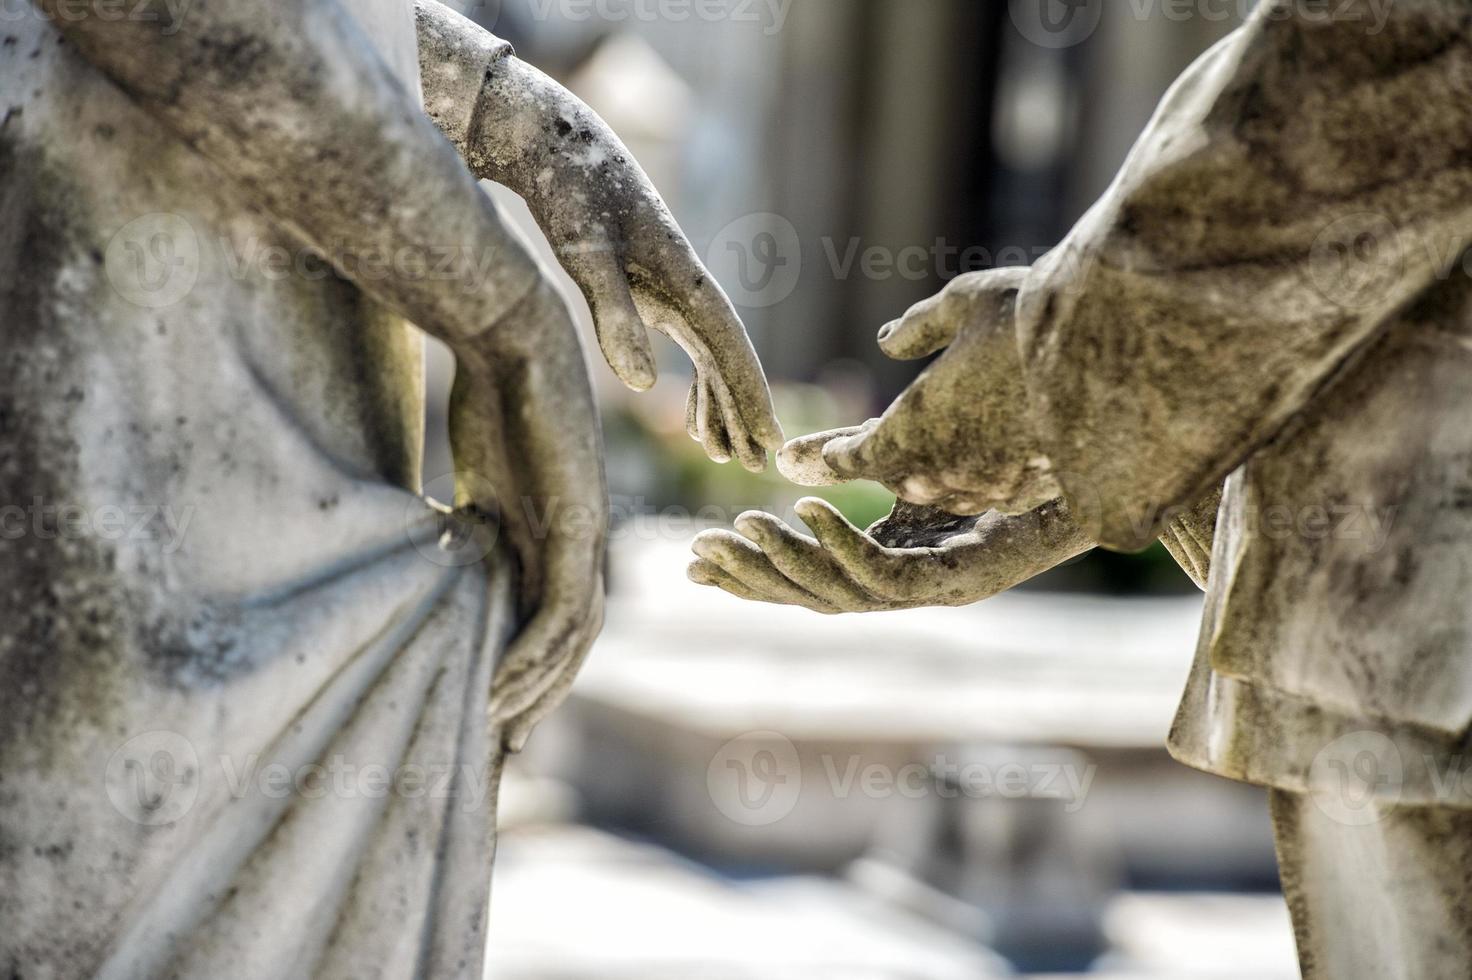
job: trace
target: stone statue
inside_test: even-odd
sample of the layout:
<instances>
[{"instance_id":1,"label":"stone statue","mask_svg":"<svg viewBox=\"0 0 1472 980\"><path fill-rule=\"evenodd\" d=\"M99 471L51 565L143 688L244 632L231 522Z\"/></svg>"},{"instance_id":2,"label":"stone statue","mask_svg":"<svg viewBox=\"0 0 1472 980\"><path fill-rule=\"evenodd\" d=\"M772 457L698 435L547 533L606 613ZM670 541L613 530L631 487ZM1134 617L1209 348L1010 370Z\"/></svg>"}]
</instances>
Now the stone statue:
<instances>
[{"instance_id":1,"label":"stone statue","mask_svg":"<svg viewBox=\"0 0 1472 980\"><path fill-rule=\"evenodd\" d=\"M1368 0L1321 6L1264 0L1246 25L1208 53L1173 86L1112 187L1057 248L1030 270L1001 270L964 277L881 332L880 345L897 358L943 353L878 421L794 442L778 462L793 480L814 486L859 477L883 482L904 501L892 518L863 533L819 500L799 505L811 538L759 513L698 539L692 578L747 598L832 612L974 602L1095 545L1133 551L1161 538L1208 594L1199 652L1169 745L1183 763L1269 788L1282 874L1306 978L1464 978L1472 974L1472 797L1463 784L1472 716L1472 228L1472 32L1466 3L1440 0L1395 3L1382 21Z\"/></svg>"},{"instance_id":2,"label":"stone statue","mask_svg":"<svg viewBox=\"0 0 1472 980\"><path fill-rule=\"evenodd\" d=\"M480 977L499 760L562 698L600 624L607 505L596 413L582 351L565 307L475 180L497 179L523 196L592 306L605 358L637 390L656 380L645 326L668 333L696 363L688 423L711 457L760 469L781 438L760 368L738 318L625 148L587 108L484 31L431 0L86 3L40 0L0 22L0 316L6 331L0 418L0 963L10 977ZM456 510L453 516L419 496L424 401L421 329L447 342L458 360L452 407Z\"/></svg>"}]
</instances>

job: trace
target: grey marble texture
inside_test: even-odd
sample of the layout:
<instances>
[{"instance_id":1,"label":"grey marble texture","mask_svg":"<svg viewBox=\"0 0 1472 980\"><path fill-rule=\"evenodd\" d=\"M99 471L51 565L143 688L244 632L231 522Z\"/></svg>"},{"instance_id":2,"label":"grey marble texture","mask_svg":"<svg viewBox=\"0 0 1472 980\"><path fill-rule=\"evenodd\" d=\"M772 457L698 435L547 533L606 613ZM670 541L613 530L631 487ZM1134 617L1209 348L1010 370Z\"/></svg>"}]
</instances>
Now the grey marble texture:
<instances>
[{"instance_id":1,"label":"grey marble texture","mask_svg":"<svg viewBox=\"0 0 1472 980\"><path fill-rule=\"evenodd\" d=\"M686 343L699 369L692 428L713 456L760 468L782 437L746 334L631 156L579 101L515 58L505 44L433 2L332 0L133 5L153 19L40 0L0 27L0 319L7 331L0 399L0 621L0 964L11 977L480 977L500 761L562 700L601 625L607 502L597 415L582 351L566 307L478 185L478 175L560 204L537 212L597 313L606 359L635 388L653 383L644 323ZM454 513L421 497L424 332L443 340L456 356Z\"/></svg>"}]
</instances>

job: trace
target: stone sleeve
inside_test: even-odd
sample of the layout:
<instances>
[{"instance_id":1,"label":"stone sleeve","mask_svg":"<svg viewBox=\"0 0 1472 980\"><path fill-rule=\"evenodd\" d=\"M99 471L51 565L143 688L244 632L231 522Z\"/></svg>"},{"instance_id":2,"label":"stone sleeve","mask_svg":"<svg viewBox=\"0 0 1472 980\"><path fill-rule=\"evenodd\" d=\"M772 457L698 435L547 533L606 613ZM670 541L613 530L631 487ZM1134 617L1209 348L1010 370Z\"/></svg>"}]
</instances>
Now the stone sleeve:
<instances>
[{"instance_id":1,"label":"stone sleeve","mask_svg":"<svg viewBox=\"0 0 1472 980\"><path fill-rule=\"evenodd\" d=\"M515 54L512 45L436 0L414 0L425 110L463 157L468 154L471 136L476 130L475 120L482 90L488 75L497 63Z\"/></svg>"},{"instance_id":2,"label":"stone sleeve","mask_svg":"<svg viewBox=\"0 0 1472 980\"><path fill-rule=\"evenodd\" d=\"M1019 341L1034 426L1073 510L1105 546L1130 551L1149 545L1179 507L1204 496L1332 382L1400 310L1450 270L1472 238L1472 64L1465 3L1431 0L1386 5L1365 0L1345 0L1328 17L1292 0L1270 0L1240 29L1199 60L1171 89L1113 185L1060 246L1036 265L1019 297Z\"/></svg>"}]
</instances>

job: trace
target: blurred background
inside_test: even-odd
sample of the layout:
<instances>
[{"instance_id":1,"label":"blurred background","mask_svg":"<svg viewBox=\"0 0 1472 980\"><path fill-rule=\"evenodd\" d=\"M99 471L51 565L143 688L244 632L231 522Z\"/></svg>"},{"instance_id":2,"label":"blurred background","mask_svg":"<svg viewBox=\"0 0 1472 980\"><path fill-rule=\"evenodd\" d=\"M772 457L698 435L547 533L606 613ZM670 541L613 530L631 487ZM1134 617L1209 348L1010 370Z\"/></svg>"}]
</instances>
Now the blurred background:
<instances>
[{"instance_id":1,"label":"blurred background","mask_svg":"<svg viewBox=\"0 0 1472 980\"><path fill-rule=\"evenodd\" d=\"M779 479L710 464L683 432L688 366L668 344L657 391L634 398L598 363L615 515L608 625L573 698L507 775L492 920L493 978L969 978L1013 975L1263 979L1297 976L1262 794L1173 764L1162 747L1195 643L1201 599L1161 548L1141 556L1091 555L976 608L833 619L788 608L750 606L684 581L689 539L752 508L787 516L802 493ZM878 328L965 271L1033 263L1103 192L1172 79L1251 11L1246 0L464 0L457 7L514 43L520 55L563 82L602 115L633 150L742 314L767 368L789 436L878 415L920 368L886 361L873 342ZM886 515L893 499L876 486L852 486L827 495L861 526ZM552 256L514 195L492 189L551 265ZM428 479L453 470L442 441L431 439ZM452 368L442 351L431 373L436 391L446 390ZM565 278L562 285L595 346L585 305Z\"/></svg>"}]
</instances>

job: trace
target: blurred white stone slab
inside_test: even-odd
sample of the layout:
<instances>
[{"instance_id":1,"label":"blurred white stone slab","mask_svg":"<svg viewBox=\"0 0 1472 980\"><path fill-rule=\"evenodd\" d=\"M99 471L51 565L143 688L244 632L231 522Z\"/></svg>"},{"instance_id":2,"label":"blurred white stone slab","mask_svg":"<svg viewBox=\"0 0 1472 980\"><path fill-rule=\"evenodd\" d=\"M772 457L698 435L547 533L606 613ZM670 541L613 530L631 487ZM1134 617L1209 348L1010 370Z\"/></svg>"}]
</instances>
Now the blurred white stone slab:
<instances>
[{"instance_id":1,"label":"blurred white stone slab","mask_svg":"<svg viewBox=\"0 0 1472 980\"><path fill-rule=\"evenodd\" d=\"M800 609L750 604L685 581L687 543L630 536L615 553L614 587L605 634L576 689L579 696L721 738L759 729L777 729L794 739L881 739L910 742L1008 741L1124 748L1161 747L1171 722L1195 645L1202 603L1196 598L1125 600L1041 593L1011 593L973 607L829 618Z\"/></svg>"},{"instance_id":2,"label":"blurred white stone slab","mask_svg":"<svg viewBox=\"0 0 1472 980\"><path fill-rule=\"evenodd\" d=\"M901 912L887 908L840 883L822 879L792 878L745 885L724 881L655 847L638 845L585 828L546 827L516 831L503 837L498 857L488 965L488 980L860 980L978 980L1007 975L984 949Z\"/></svg>"},{"instance_id":3,"label":"blurred white stone slab","mask_svg":"<svg viewBox=\"0 0 1472 980\"><path fill-rule=\"evenodd\" d=\"M1102 972L1107 978L1144 977L1178 980L1297 980L1299 974L1291 923L1285 902L1277 895L1165 894L1135 894L1123 895L1113 902L1106 916L1106 930L1116 951L1110 958L1126 972Z\"/></svg>"}]
</instances>

